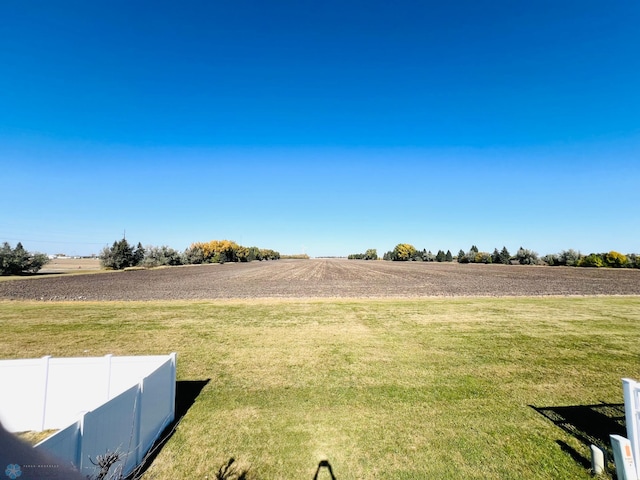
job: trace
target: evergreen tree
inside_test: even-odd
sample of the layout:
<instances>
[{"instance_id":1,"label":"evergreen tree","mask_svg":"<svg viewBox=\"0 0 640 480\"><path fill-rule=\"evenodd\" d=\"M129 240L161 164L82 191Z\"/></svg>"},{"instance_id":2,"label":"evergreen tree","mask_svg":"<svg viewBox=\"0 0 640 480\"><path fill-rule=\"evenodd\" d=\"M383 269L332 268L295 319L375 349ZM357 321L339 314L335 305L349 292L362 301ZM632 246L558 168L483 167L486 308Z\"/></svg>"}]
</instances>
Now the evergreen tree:
<instances>
[{"instance_id":1,"label":"evergreen tree","mask_svg":"<svg viewBox=\"0 0 640 480\"><path fill-rule=\"evenodd\" d=\"M505 264L509 264L510 262L511 256L509 252L506 247L507 246L503 246L503 248L500 253L500 259L499 263Z\"/></svg>"},{"instance_id":2,"label":"evergreen tree","mask_svg":"<svg viewBox=\"0 0 640 480\"><path fill-rule=\"evenodd\" d=\"M134 249L132 256L133 254L132 265L135 266L140 265L145 257L145 250L139 241L138 243L135 250Z\"/></svg>"},{"instance_id":3,"label":"evergreen tree","mask_svg":"<svg viewBox=\"0 0 640 480\"><path fill-rule=\"evenodd\" d=\"M31 253L24 249L23 245L19 242L13 250L8 242L4 242L0 250L0 275L18 275L26 273L35 273L41 269L45 264L49 262L49 258L45 255L40 253Z\"/></svg>"},{"instance_id":4,"label":"evergreen tree","mask_svg":"<svg viewBox=\"0 0 640 480\"><path fill-rule=\"evenodd\" d=\"M447 250L445 258L446 263L447 262L451 262L453 261L453 257L450 251L451 250Z\"/></svg>"},{"instance_id":5,"label":"evergreen tree","mask_svg":"<svg viewBox=\"0 0 640 480\"><path fill-rule=\"evenodd\" d=\"M516 258L521 265L534 265L538 263L538 256L536 252L520 247L516 255Z\"/></svg>"},{"instance_id":6,"label":"evergreen tree","mask_svg":"<svg viewBox=\"0 0 640 480\"><path fill-rule=\"evenodd\" d=\"M105 247L99 256L101 264L104 268L118 270L130 267L134 265L134 254L133 249L124 237L122 240L114 242L111 248Z\"/></svg>"}]
</instances>

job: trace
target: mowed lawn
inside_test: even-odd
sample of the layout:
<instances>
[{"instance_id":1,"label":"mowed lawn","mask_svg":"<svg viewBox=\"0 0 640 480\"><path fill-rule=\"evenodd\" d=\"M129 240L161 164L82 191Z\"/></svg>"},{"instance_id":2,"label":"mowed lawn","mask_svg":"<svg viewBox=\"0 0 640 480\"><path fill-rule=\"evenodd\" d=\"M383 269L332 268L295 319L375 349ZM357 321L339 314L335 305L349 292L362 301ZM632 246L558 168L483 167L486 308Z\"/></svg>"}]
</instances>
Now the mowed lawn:
<instances>
[{"instance_id":1,"label":"mowed lawn","mask_svg":"<svg viewBox=\"0 0 640 480\"><path fill-rule=\"evenodd\" d=\"M587 479L592 477L581 461L589 458L588 446L580 440L580 433L561 428L534 409L572 407L579 412L598 404L622 404L622 377L640 378L640 297L543 298L465 298L392 300L284 300L188 302L98 302L74 303L0 302L0 358L150 354L178 352L178 379L207 382L144 477L153 480L215 478L216 470L232 456L252 479L312 479L319 461L327 458L337 479Z\"/></svg>"}]
</instances>

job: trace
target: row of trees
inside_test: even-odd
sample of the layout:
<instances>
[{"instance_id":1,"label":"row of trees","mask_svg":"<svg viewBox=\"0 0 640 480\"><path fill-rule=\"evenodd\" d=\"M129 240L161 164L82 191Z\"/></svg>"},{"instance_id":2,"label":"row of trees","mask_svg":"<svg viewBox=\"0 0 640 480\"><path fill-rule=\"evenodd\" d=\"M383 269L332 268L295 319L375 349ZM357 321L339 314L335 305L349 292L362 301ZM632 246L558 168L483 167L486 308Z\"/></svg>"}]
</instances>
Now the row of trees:
<instances>
[{"instance_id":1,"label":"row of trees","mask_svg":"<svg viewBox=\"0 0 640 480\"><path fill-rule=\"evenodd\" d=\"M39 253L31 253L24 249L22 244L19 241L14 249L8 242L4 242L0 248L0 275L19 275L27 273L37 273L45 264L49 262L47 255Z\"/></svg>"},{"instance_id":2,"label":"row of trees","mask_svg":"<svg viewBox=\"0 0 640 480\"><path fill-rule=\"evenodd\" d=\"M247 262L256 260L260 261L265 260L275 260L280 259L280 254L276 251L268 249L260 249L257 247L243 247L232 241L226 240L213 240L208 242L197 242L192 244L187 250L189 259L191 264L206 263Z\"/></svg>"},{"instance_id":3,"label":"row of trees","mask_svg":"<svg viewBox=\"0 0 640 480\"><path fill-rule=\"evenodd\" d=\"M413 245L404 243L396 245L393 251L386 252L383 256L383 260L398 261L425 261L429 262L436 261L438 262L453 261L453 257L449 249L446 253L440 249L435 256L432 252L425 249L421 250L417 250Z\"/></svg>"},{"instance_id":4,"label":"row of trees","mask_svg":"<svg viewBox=\"0 0 640 480\"><path fill-rule=\"evenodd\" d=\"M377 250L375 249L369 249L364 253L352 254L348 255L348 259L370 260L376 260L378 259Z\"/></svg>"},{"instance_id":5,"label":"row of trees","mask_svg":"<svg viewBox=\"0 0 640 480\"><path fill-rule=\"evenodd\" d=\"M483 263L533 265L596 267L631 268L640 268L640 256L633 254L626 255L613 251L606 253L592 253L588 255L584 255L572 249L541 257L534 251L520 247L513 256L504 245L500 251L496 247L492 253L480 251L474 244L467 252L461 249L455 257L448 251L439 250L435 255L430 251L417 249L411 244L402 243L395 246L394 250L386 252L383 256L383 260L396 261L422 261L451 262L455 260L459 263ZM369 249L366 253L349 255L348 259L357 259L374 260L378 258L375 249ZM370 252L374 252L375 256L371 256Z\"/></svg>"},{"instance_id":6,"label":"row of trees","mask_svg":"<svg viewBox=\"0 0 640 480\"><path fill-rule=\"evenodd\" d=\"M179 252L168 246L157 247L153 246L143 247L139 242L135 248L124 238L122 240L114 242L111 247L105 247L99 256L102 267L117 270L136 266L148 268L160 266L171 266L210 263L247 262L255 260L275 260L280 258L280 254L276 251L268 249L260 249L256 247L244 247L232 241L226 240L213 240L209 242L195 242L183 252Z\"/></svg>"},{"instance_id":7,"label":"row of trees","mask_svg":"<svg viewBox=\"0 0 640 480\"><path fill-rule=\"evenodd\" d=\"M636 254L631 254L625 255L615 251L611 251L607 253L592 253L585 256L578 253L577 256L572 253L567 256L567 252L562 252L557 255L546 255L543 259L545 263L552 266L559 265L563 265L585 267L601 267L624 268L640 268L640 257Z\"/></svg>"}]
</instances>

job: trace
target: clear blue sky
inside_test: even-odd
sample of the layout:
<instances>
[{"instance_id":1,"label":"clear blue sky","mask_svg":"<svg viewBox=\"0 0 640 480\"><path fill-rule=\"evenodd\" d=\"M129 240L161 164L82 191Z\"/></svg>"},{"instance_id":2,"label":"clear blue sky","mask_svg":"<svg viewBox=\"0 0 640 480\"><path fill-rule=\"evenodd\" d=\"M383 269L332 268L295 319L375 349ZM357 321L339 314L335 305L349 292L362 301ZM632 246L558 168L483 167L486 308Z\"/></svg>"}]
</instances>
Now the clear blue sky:
<instances>
[{"instance_id":1,"label":"clear blue sky","mask_svg":"<svg viewBox=\"0 0 640 480\"><path fill-rule=\"evenodd\" d=\"M0 241L23 242L26 249L48 253L92 254L125 235L130 242L186 249L192 242L228 238L244 245L319 256L355 253L376 247L380 255L401 242L434 251L468 249L473 243L486 252L504 246L513 252L520 246L545 254L572 248L585 253L607 251L640 252L640 2L634 1L362 1L170 1L49 1L7 0L0 7Z\"/></svg>"}]
</instances>

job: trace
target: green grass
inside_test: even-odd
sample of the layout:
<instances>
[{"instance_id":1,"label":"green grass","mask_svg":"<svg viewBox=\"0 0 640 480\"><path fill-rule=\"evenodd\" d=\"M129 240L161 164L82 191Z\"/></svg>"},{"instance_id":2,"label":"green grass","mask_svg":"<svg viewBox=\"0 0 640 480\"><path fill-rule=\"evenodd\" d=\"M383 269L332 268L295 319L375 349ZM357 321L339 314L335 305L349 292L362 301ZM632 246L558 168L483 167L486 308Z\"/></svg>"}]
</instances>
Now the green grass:
<instances>
[{"instance_id":1,"label":"green grass","mask_svg":"<svg viewBox=\"0 0 640 480\"><path fill-rule=\"evenodd\" d=\"M270 301L62 303L0 302L0 358L38 357L43 355L78 356L178 353L178 380L210 380L146 475L148 479L213 478L219 466L232 457L249 469L251 479L312 479L320 459L328 458L338 479L464 478L469 479L589 479L589 472L560 447L560 443L589 459L588 447L530 407L585 406L601 402L622 404L621 377L640 378L640 297L591 297L587 298L481 298L397 300L274 300Z\"/></svg>"}]
</instances>

